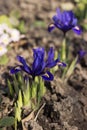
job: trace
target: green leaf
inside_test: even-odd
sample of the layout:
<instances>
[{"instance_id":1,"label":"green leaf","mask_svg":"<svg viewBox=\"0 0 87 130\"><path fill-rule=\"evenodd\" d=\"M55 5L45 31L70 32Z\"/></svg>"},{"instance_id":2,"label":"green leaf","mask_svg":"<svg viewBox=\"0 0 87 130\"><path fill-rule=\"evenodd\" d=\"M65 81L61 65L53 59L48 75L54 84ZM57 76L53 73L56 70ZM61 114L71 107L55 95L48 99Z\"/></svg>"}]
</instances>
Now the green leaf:
<instances>
[{"instance_id":1,"label":"green leaf","mask_svg":"<svg viewBox=\"0 0 87 130\"><path fill-rule=\"evenodd\" d=\"M39 85L41 96L45 96L44 95L46 91L46 86L45 88L44 83L41 77L40 76L39 82L40 80Z\"/></svg>"},{"instance_id":2,"label":"green leaf","mask_svg":"<svg viewBox=\"0 0 87 130\"><path fill-rule=\"evenodd\" d=\"M10 94L8 95L14 96L14 92L13 87L11 84L11 83L8 79L7 82Z\"/></svg>"},{"instance_id":3,"label":"green leaf","mask_svg":"<svg viewBox=\"0 0 87 130\"><path fill-rule=\"evenodd\" d=\"M27 85L23 93L24 107L26 105L31 107L31 99L30 101L31 97L31 90L29 81L27 81Z\"/></svg>"},{"instance_id":4,"label":"green leaf","mask_svg":"<svg viewBox=\"0 0 87 130\"><path fill-rule=\"evenodd\" d=\"M27 30L25 26L25 24L23 20L21 20L18 26L18 30L19 29L21 33L25 33Z\"/></svg>"},{"instance_id":5,"label":"green leaf","mask_svg":"<svg viewBox=\"0 0 87 130\"><path fill-rule=\"evenodd\" d=\"M87 0L75 0L75 2L83 4L87 4Z\"/></svg>"},{"instance_id":6,"label":"green leaf","mask_svg":"<svg viewBox=\"0 0 87 130\"><path fill-rule=\"evenodd\" d=\"M22 93L20 89L19 91L18 99L17 103L19 108L21 108L23 106Z\"/></svg>"},{"instance_id":7,"label":"green leaf","mask_svg":"<svg viewBox=\"0 0 87 130\"><path fill-rule=\"evenodd\" d=\"M81 3L86 4L87 4L87 0L80 0Z\"/></svg>"},{"instance_id":8,"label":"green leaf","mask_svg":"<svg viewBox=\"0 0 87 130\"><path fill-rule=\"evenodd\" d=\"M15 120L16 120L20 122L21 120L21 115L22 109L17 105L19 104L15 103Z\"/></svg>"},{"instance_id":9,"label":"green leaf","mask_svg":"<svg viewBox=\"0 0 87 130\"><path fill-rule=\"evenodd\" d=\"M18 80L16 79L16 75L13 75L13 78L14 90L17 96L18 96L19 91Z\"/></svg>"},{"instance_id":10,"label":"green leaf","mask_svg":"<svg viewBox=\"0 0 87 130\"><path fill-rule=\"evenodd\" d=\"M7 55L2 55L4 56L0 57L0 65L6 65L8 63L9 59Z\"/></svg>"},{"instance_id":11,"label":"green leaf","mask_svg":"<svg viewBox=\"0 0 87 130\"><path fill-rule=\"evenodd\" d=\"M70 66L70 68L69 66L65 75L66 79L64 80L68 79L73 72L78 58L78 55L72 62Z\"/></svg>"},{"instance_id":12,"label":"green leaf","mask_svg":"<svg viewBox=\"0 0 87 130\"><path fill-rule=\"evenodd\" d=\"M41 77L39 77L39 80L37 92L37 96L38 106L39 106L41 99L45 94L46 92L46 86L45 88L44 83Z\"/></svg>"},{"instance_id":13,"label":"green leaf","mask_svg":"<svg viewBox=\"0 0 87 130\"><path fill-rule=\"evenodd\" d=\"M8 16L4 15L1 15L0 18L0 24L6 23L9 27L12 27L11 23Z\"/></svg>"},{"instance_id":14,"label":"green leaf","mask_svg":"<svg viewBox=\"0 0 87 130\"><path fill-rule=\"evenodd\" d=\"M19 10L13 10L10 12L10 16L12 16L16 18L17 19L19 19L21 16Z\"/></svg>"},{"instance_id":15,"label":"green leaf","mask_svg":"<svg viewBox=\"0 0 87 130\"><path fill-rule=\"evenodd\" d=\"M42 28L46 27L46 25L44 21L37 20L33 23L34 27L42 27Z\"/></svg>"},{"instance_id":16,"label":"green leaf","mask_svg":"<svg viewBox=\"0 0 87 130\"><path fill-rule=\"evenodd\" d=\"M84 29L87 30L87 24L83 24Z\"/></svg>"},{"instance_id":17,"label":"green leaf","mask_svg":"<svg viewBox=\"0 0 87 130\"><path fill-rule=\"evenodd\" d=\"M24 78L21 72L20 72L16 74L17 77L16 78L18 86L18 88L22 91L26 90L25 89L26 83L25 85Z\"/></svg>"},{"instance_id":18,"label":"green leaf","mask_svg":"<svg viewBox=\"0 0 87 130\"><path fill-rule=\"evenodd\" d=\"M17 27L19 25L19 21L16 17L12 16L9 18L11 24L13 27Z\"/></svg>"},{"instance_id":19,"label":"green leaf","mask_svg":"<svg viewBox=\"0 0 87 130\"><path fill-rule=\"evenodd\" d=\"M17 103L16 101L15 106L15 120L16 120L20 121L21 119L21 115L22 109L21 109L23 105L22 94L20 89L19 92Z\"/></svg>"},{"instance_id":20,"label":"green leaf","mask_svg":"<svg viewBox=\"0 0 87 130\"><path fill-rule=\"evenodd\" d=\"M0 119L0 127L7 127L13 125L15 122L15 118L13 117L8 116L6 117L2 117L4 118Z\"/></svg>"},{"instance_id":21,"label":"green leaf","mask_svg":"<svg viewBox=\"0 0 87 130\"><path fill-rule=\"evenodd\" d=\"M32 97L32 98L36 98L37 96L37 84L38 83L34 82L33 81L31 89Z\"/></svg>"}]
</instances>

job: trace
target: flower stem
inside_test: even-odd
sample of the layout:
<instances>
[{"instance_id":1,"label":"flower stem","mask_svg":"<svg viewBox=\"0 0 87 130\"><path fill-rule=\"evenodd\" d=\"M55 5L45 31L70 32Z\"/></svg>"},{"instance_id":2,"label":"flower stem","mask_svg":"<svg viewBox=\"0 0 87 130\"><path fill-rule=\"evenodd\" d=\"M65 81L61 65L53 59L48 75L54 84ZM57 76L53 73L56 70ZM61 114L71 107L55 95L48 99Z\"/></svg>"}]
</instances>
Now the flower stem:
<instances>
[{"instance_id":1,"label":"flower stem","mask_svg":"<svg viewBox=\"0 0 87 130\"><path fill-rule=\"evenodd\" d=\"M63 43L62 43L61 56L62 61L64 61L65 63L66 59L66 37L64 35Z\"/></svg>"}]
</instances>

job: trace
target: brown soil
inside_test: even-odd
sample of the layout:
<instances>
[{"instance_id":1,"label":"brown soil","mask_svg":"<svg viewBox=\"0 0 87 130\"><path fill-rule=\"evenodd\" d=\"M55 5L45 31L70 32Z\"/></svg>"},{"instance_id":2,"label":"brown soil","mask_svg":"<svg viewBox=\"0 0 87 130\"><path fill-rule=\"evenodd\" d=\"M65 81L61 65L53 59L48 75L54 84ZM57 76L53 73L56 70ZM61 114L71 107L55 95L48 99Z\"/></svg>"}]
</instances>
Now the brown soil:
<instances>
[{"instance_id":1,"label":"brown soil","mask_svg":"<svg viewBox=\"0 0 87 130\"><path fill-rule=\"evenodd\" d=\"M56 72L54 80L50 83L46 83L47 91L47 92L43 99L42 103L47 103L41 111L36 121L32 120L28 122L28 130L87 130L87 54L80 62L76 67L73 73L69 78L69 79L66 83L61 80L58 76L60 72ZM20 43L16 43L20 45L16 47L14 47L10 50L9 50L7 54L9 58L9 61L7 65L1 66L0 67L0 95L2 99L2 101L0 105L0 117L2 117L6 115L8 115L9 109L9 108L12 104L8 97L4 93L4 91L7 91L7 87L6 83L7 77L8 79L10 75L9 72L10 68L16 64L17 64L16 57L17 55L21 55L26 58L29 63L33 62L32 61L32 48L35 47L42 46L46 48L48 50L49 47L52 46L57 50L60 48L63 36L61 32L57 29L51 33L48 32L47 29L48 24L51 23L51 18L55 12L56 8L61 6L62 2L65 2L62 0L61 2L57 0L43 0L45 1L39 0L3 0L1 1L0 2L0 14L8 14L9 16L9 12L13 9L19 10L21 15L20 19L24 19L25 23L25 25L28 29L26 36L27 37L26 44L22 46ZM78 37L71 32L69 33L71 34L67 34L67 38L71 45L72 49L72 53L73 57L75 57L79 49L85 49L87 52L87 42L85 38L87 34L84 31L83 36ZM44 23L44 26L36 26L34 22L38 20ZM23 128L18 128L18 130L20 130ZM8 130L12 129L13 128L8 128Z\"/></svg>"}]
</instances>

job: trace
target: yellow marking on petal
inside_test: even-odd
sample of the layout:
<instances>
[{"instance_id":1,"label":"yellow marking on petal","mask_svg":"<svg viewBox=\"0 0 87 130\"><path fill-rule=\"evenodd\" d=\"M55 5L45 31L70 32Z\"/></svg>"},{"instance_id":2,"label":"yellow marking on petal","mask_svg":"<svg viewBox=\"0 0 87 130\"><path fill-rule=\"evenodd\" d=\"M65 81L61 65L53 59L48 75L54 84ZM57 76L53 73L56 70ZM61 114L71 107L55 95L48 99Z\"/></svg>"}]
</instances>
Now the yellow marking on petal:
<instances>
[{"instance_id":1,"label":"yellow marking on petal","mask_svg":"<svg viewBox=\"0 0 87 130\"><path fill-rule=\"evenodd\" d=\"M3 47L0 46L0 50L3 50Z\"/></svg>"},{"instance_id":2,"label":"yellow marking on petal","mask_svg":"<svg viewBox=\"0 0 87 130\"><path fill-rule=\"evenodd\" d=\"M7 48L3 47L5 46L0 45L0 56L1 56L7 52Z\"/></svg>"},{"instance_id":3,"label":"yellow marking on petal","mask_svg":"<svg viewBox=\"0 0 87 130\"><path fill-rule=\"evenodd\" d=\"M49 78L49 75L46 73L43 75L46 76Z\"/></svg>"},{"instance_id":4,"label":"yellow marking on petal","mask_svg":"<svg viewBox=\"0 0 87 130\"><path fill-rule=\"evenodd\" d=\"M77 26L75 26L75 29L77 30L81 29Z\"/></svg>"},{"instance_id":5,"label":"yellow marking on petal","mask_svg":"<svg viewBox=\"0 0 87 130\"><path fill-rule=\"evenodd\" d=\"M63 65L62 62L58 62L57 64L59 65Z\"/></svg>"},{"instance_id":6,"label":"yellow marking on petal","mask_svg":"<svg viewBox=\"0 0 87 130\"><path fill-rule=\"evenodd\" d=\"M54 27L54 24L51 24L48 26L53 27Z\"/></svg>"}]
</instances>

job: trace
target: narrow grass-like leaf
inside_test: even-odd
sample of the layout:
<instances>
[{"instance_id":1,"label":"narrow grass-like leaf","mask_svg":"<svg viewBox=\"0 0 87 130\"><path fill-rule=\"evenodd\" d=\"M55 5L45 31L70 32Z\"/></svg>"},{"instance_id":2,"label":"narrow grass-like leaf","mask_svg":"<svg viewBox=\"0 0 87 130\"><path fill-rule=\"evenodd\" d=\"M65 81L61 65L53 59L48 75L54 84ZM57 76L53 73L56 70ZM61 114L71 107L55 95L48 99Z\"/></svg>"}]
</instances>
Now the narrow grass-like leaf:
<instances>
[{"instance_id":1,"label":"narrow grass-like leaf","mask_svg":"<svg viewBox=\"0 0 87 130\"><path fill-rule=\"evenodd\" d=\"M8 79L7 82L10 94L8 95L11 95L13 98L14 94L13 86L12 86L10 81Z\"/></svg>"},{"instance_id":2,"label":"narrow grass-like leaf","mask_svg":"<svg viewBox=\"0 0 87 130\"><path fill-rule=\"evenodd\" d=\"M41 77L39 77L38 90L37 89L38 93L37 97L38 101L38 106L40 102L42 97L43 97L46 91L46 89L44 85L44 83Z\"/></svg>"},{"instance_id":3,"label":"narrow grass-like leaf","mask_svg":"<svg viewBox=\"0 0 87 130\"><path fill-rule=\"evenodd\" d=\"M33 98L37 97L37 85L34 81L32 84L32 89L31 87L32 91L31 89L32 97Z\"/></svg>"},{"instance_id":4,"label":"narrow grass-like leaf","mask_svg":"<svg viewBox=\"0 0 87 130\"><path fill-rule=\"evenodd\" d=\"M16 78L16 75L13 76L14 82L13 80L14 88L15 92L18 97L19 89L18 82Z\"/></svg>"},{"instance_id":5,"label":"narrow grass-like leaf","mask_svg":"<svg viewBox=\"0 0 87 130\"><path fill-rule=\"evenodd\" d=\"M19 104L15 103L15 121L16 121L16 120L20 122L21 120L21 114L22 110L21 109L18 105ZM15 122L15 123L16 123L16 122Z\"/></svg>"},{"instance_id":6,"label":"narrow grass-like leaf","mask_svg":"<svg viewBox=\"0 0 87 130\"><path fill-rule=\"evenodd\" d=\"M24 107L26 105L31 107L31 90L30 86L29 81L27 81L27 85L26 88L23 93Z\"/></svg>"},{"instance_id":7,"label":"narrow grass-like leaf","mask_svg":"<svg viewBox=\"0 0 87 130\"><path fill-rule=\"evenodd\" d=\"M18 101L17 102L20 109L23 105L22 95L21 90L19 90Z\"/></svg>"},{"instance_id":8,"label":"narrow grass-like leaf","mask_svg":"<svg viewBox=\"0 0 87 130\"><path fill-rule=\"evenodd\" d=\"M66 74L65 75L65 80L67 80L73 72L78 58L78 55L72 62L70 66L67 70Z\"/></svg>"}]
</instances>

